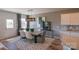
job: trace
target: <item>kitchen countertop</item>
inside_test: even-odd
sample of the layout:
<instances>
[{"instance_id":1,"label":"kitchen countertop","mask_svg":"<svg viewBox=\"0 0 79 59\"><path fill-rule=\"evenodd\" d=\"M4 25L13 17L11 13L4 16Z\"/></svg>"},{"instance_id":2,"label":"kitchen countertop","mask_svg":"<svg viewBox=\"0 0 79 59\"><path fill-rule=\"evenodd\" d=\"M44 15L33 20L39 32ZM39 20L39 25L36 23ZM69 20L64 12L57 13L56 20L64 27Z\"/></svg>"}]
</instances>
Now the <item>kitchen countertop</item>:
<instances>
[{"instance_id":1,"label":"kitchen countertop","mask_svg":"<svg viewBox=\"0 0 79 59\"><path fill-rule=\"evenodd\" d=\"M70 35L74 37L79 37L79 31L65 31L61 30L63 31L58 31L62 34Z\"/></svg>"}]
</instances>

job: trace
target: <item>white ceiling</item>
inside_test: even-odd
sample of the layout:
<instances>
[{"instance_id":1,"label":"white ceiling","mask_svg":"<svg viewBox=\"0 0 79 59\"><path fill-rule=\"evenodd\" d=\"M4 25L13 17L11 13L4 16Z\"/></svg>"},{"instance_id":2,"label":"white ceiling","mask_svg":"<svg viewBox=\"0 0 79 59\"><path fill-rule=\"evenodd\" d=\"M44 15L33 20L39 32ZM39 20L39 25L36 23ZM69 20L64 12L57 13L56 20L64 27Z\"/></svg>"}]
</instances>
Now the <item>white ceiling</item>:
<instances>
[{"instance_id":1,"label":"white ceiling","mask_svg":"<svg viewBox=\"0 0 79 59\"><path fill-rule=\"evenodd\" d=\"M1 10L3 10L13 12L24 14L26 14L26 15L30 13L27 11L32 9L32 14L37 14L50 12L54 12L62 10L66 10L68 8L1 8Z\"/></svg>"}]
</instances>

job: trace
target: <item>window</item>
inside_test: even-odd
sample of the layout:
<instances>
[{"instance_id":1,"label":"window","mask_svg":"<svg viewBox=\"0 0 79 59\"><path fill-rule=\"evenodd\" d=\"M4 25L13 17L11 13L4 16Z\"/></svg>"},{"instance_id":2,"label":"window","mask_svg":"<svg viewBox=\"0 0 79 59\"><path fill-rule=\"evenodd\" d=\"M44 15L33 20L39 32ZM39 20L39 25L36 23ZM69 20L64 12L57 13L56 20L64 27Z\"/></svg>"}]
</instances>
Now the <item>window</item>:
<instances>
[{"instance_id":1,"label":"window","mask_svg":"<svg viewBox=\"0 0 79 59\"><path fill-rule=\"evenodd\" d=\"M25 18L22 18L21 21L21 28L27 28L27 23Z\"/></svg>"},{"instance_id":2,"label":"window","mask_svg":"<svg viewBox=\"0 0 79 59\"><path fill-rule=\"evenodd\" d=\"M6 22L6 27L9 28L14 28L13 19L7 19Z\"/></svg>"},{"instance_id":3,"label":"window","mask_svg":"<svg viewBox=\"0 0 79 59\"><path fill-rule=\"evenodd\" d=\"M30 28L36 28L37 25L35 21L30 21Z\"/></svg>"},{"instance_id":4,"label":"window","mask_svg":"<svg viewBox=\"0 0 79 59\"><path fill-rule=\"evenodd\" d=\"M42 21L45 21L45 17L42 17Z\"/></svg>"},{"instance_id":5,"label":"window","mask_svg":"<svg viewBox=\"0 0 79 59\"><path fill-rule=\"evenodd\" d=\"M40 28L39 19L37 17L36 21L37 25L37 28Z\"/></svg>"}]
</instances>

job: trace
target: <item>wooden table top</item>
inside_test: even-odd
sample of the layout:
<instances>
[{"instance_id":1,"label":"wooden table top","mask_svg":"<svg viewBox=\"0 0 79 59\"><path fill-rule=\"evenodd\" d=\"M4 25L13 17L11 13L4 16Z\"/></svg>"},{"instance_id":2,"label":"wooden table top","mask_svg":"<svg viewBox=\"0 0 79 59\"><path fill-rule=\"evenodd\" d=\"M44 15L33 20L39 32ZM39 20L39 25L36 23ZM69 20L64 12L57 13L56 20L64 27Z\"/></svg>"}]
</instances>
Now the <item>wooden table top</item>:
<instances>
[{"instance_id":1,"label":"wooden table top","mask_svg":"<svg viewBox=\"0 0 79 59\"><path fill-rule=\"evenodd\" d=\"M33 32L30 34L34 35L38 35L42 33L43 32Z\"/></svg>"}]
</instances>

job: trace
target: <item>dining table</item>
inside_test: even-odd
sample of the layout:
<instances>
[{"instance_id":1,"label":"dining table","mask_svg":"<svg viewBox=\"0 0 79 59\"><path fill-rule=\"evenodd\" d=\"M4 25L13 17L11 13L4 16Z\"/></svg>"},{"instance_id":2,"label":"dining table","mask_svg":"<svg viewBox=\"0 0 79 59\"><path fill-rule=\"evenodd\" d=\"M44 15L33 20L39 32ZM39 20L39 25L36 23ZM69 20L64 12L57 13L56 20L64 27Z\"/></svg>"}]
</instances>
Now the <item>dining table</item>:
<instances>
[{"instance_id":1,"label":"dining table","mask_svg":"<svg viewBox=\"0 0 79 59\"><path fill-rule=\"evenodd\" d=\"M30 33L34 36L34 42L37 43L39 43L37 41L37 37L41 36L41 33L43 32L34 32Z\"/></svg>"}]
</instances>

